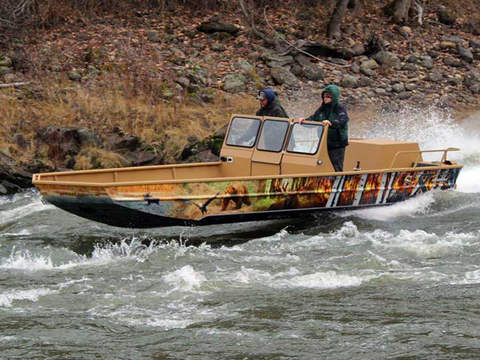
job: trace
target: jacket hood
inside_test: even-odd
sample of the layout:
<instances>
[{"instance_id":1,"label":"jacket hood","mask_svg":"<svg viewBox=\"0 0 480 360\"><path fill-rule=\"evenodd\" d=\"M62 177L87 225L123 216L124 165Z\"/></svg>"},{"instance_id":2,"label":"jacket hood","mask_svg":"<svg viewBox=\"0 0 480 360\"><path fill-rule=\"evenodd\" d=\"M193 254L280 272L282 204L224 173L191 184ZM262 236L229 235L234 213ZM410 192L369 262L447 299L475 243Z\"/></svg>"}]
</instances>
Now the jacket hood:
<instances>
[{"instance_id":1,"label":"jacket hood","mask_svg":"<svg viewBox=\"0 0 480 360\"><path fill-rule=\"evenodd\" d=\"M327 92L332 94L332 99L331 106L334 107L339 104L339 90L338 86L334 85L328 85L324 90L322 93L322 101L323 99L323 95L326 91Z\"/></svg>"},{"instance_id":2,"label":"jacket hood","mask_svg":"<svg viewBox=\"0 0 480 360\"><path fill-rule=\"evenodd\" d=\"M259 91L259 94L263 92L266 96L268 100L267 107L273 102L276 98L275 92L271 89L266 89Z\"/></svg>"}]
</instances>

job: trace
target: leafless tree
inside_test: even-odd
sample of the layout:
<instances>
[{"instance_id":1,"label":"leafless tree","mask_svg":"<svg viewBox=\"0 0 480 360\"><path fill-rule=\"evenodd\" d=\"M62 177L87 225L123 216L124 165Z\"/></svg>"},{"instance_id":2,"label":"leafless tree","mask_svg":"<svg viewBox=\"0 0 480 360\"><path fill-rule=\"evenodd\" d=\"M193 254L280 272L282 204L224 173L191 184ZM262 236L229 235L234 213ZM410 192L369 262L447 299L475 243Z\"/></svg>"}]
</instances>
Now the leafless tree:
<instances>
[{"instance_id":1,"label":"leafless tree","mask_svg":"<svg viewBox=\"0 0 480 360\"><path fill-rule=\"evenodd\" d=\"M401 23L408 21L409 11L417 12L415 17L418 24L421 25L423 22L423 16L425 4L425 0L396 0L394 4L393 16L396 22Z\"/></svg>"},{"instance_id":2,"label":"leafless tree","mask_svg":"<svg viewBox=\"0 0 480 360\"><path fill-rule=\"evenodd\" d=\"M331 38L340 39L341 37L341 24L347 10L348 5L350 0L337 0L336 6L329 23L327 32L327 36Z\"/></svg>"}]
</instances>

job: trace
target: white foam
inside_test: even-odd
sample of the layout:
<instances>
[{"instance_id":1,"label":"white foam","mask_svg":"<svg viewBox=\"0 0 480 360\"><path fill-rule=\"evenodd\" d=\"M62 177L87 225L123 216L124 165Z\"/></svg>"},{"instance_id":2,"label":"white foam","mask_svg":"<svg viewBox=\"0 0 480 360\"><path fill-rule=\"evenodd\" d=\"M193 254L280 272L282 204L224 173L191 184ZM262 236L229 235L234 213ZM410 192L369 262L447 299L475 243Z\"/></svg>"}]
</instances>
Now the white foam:
<instances>
[{"instance_id":1,"label":"white foam","mask_svg":"<svg viewBox=\"0 0 480 360\"><path fill-rule=\"evenodd\" d=\"M272 275L268 272L242 266L240 270L235 272L232 276L229 276L232 280L238 283L245 284L256 283L260 283L264 284L269 282L272 278Z\"/></svg>"},{"instance_id":2,"label":"white foam","mask_svg":"<svg viewBox=\"0 0 480 360\"><path fill-rule=\"evenodd\" d=\"M456 283L461 284L480 284L480 270L474 270L476 271L467 272L464 279Z\"/></svg>"},{"instance_id":3,"label":"white foam","mask_svg":"<svg viewBox=\"0 0 480 360\"><path fill-rule=\"evenodd\" d=\"M0 342L6 342L13 341L17 340L17 337L13 336L1 336L0 338Z\"/></svg>"},{"instance_id":4,"label":"white foam","mask_svg":"<svg viewBox=\"0 0 480 360\"><path fill-rule=\"evenodd\" d=\"M434 196L435 191L428 192L402 202L396 203L392 205L356 210L339 213L339 216L350 216L352 215L361 218L370 220L389 221L399 218L406 218L410 217L412 218L425 213L435 201Z\"/></svg>"},{"instance_id":5,"label":"white foam","mask_svg":"<svg viewBox=\"0 0 480 360\"><path fill-rule=\"evenodd\" d=\"M14 233L6 233L0 234L0 237L18 237L31 235L31 232L25 229L23 229L18 232Z\"/></svg>"},{"instance_id":6,"label":"white foam","mask_svg":"<svg viewBox=\"0 0 480 360\"><path fill-rule=\"evenodd\" d=\"M117 244L110 244L96 245L91 258L79 255L72 251L67 249L56 249L54 254L37 254L33 253L28 250L18 250L13 248L9 257L0 261L0 268L30 271L47 270L65 270L80 266L100 266L120 261L131 260L142 262L152 253L156 251L158 247L152 242L149 246L145 246L135 239L128 243L125 239ZM72 259L67 262L57 263L53 262L56 252L62 252L62 257L68 256Z\"/></svg>"},{"instance_id":7,"label":"white foam","mask_svg":"<svg viewBox=\"0 0 480 360\"><path fill-rule=\"evenodd\" d=\"M462 192L469 193L476 193L480 192L480 166L470 166L472 167L467 167L461 170L460 174L457 180L457 189ZM480 142L479 145L480 147Z\"/></svg>"},{"instance_id":8,"label":"white foam","mask_svg":"<svg viewBox=\"0 0 480 360\"><path fill-rule=\"evenodd\" d=\"M177 290L190 292L199 289L203 283L207 281L204 275L200 272L195 271L192 266L188 265L181 268L163 276L164 281L169 284L174 286L174 290Z\"/></svg>"},{"instance_id":9,"label":"white foam","mask_svg":"<svg viewBox=\"0 0 480 360\"><path fill-rule=\"evenodd\" d=\"M372 275L364 276L353 276L345 274L340 274L335 271L328 271L326 272L319 272L311 274L298 276L285 280L278 280L271 284L275 287L285 288L294 288L299 287L328 289L344 287L354 287L362 285L363 282L372 279Z\"/></svg>"},{"instance_id":10,"label":"white foam","mask_svg":"<svg viewBox=\"0 0 480 360\"><path fill-rule=\"evenodd\" d=\"M14 291L14 290L1 294L0 295L0 307L12 307L14 301L21 300L26 300L34 302L38 301L40 297L56 293L59 291L56 291L44 288L38 288L40 289L20 290Z\"/></svg>"},{"instance_id":11,"label":"white foam","mask_svg":"<svg viewBox=\"0 0 480 360\"><path fill-rule=\"evenodd\" d=\"M36 199L35 201L19 207L10 210L2 211L0 219L0 224L6 224L13 221L18 221L20 218L31 215L33 213L55 208L51 205L46 205L41 202L40 199Z\"/></svg>"},{"instance_id":12,"label":"white foam","mask_svg":"<svg viewBox=\"0 0 480 360\"><path fill-rule=\"evenodd\" d=\"M50 256L40 255L36 255L32 254L27 250L19 250L13 249L9 258L3 259L0 264L0 268L5 269L27 270L29 271L46 270L50 270L54 268L53 262Z\"/></svg>"},{"instance_id":13,"label":"white foam","mask_svg":"<svg viewBox=\"0 0 480 360\"><path fill-rule=\"evenodd\" d=\"M470 234L449 232L442 236L422 230L408 231L410 230L401 230L397 236L381 231L376 231L372 233L366 233L365 237L371 240L374 246L384 247L390 250L395 249L402 249L402 250L419 257L437 257L450 254L454 251L460 251L463 247L472 245L474 243L478 242L478 236L475 234Z\"/></svg>"}]
</instances>

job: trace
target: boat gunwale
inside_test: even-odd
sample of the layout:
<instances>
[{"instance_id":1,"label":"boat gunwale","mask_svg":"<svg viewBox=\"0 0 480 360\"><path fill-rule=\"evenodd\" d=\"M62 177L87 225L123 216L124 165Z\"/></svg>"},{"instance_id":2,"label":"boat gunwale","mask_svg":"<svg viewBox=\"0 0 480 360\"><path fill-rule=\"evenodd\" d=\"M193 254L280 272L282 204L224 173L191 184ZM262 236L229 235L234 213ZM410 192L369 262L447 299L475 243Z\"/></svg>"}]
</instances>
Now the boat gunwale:
<instances>
[{"instance_id":1,"label":"boat gunwale","mask_svg":"<svg viewBox=\"0 0 480 360\"><path fill-rule=\"evenodd\" d=\"M464 165L458 164L440 164L435 166L410 167L406 168L393 168L374 170L367 170L340 172L316 173L284 174L286 175L273 175L251 176L211 178L203 178L167 180L134 181L124 182L95 183L85 182L62 181L56 180L52 181L32 180L33 185L48 185L93 187L108 188L122 186L139 186L146 185L169 184L199 183L214 182L254 181L259 180L282 179L287 178L318 177L358 175L382 173L390 173L412 171L419 172L423 171L447 169L462 169ZM64 172L62 173L53 173L37 174L41 176L49 174L61 175L59 174L73 174L73 172ZM100 170L90 170L91 172L100 171L118 171L114 169L104 169ZM201 163L210 165L218 164L216 161L211 163ZM139 167L138 169L146 170L146 167ZM135 168L123 168L126 169L137 169ZM171 167L176 165L165 165ZM188 165L197 165L195 164L185 164Z\"/></svg>"}]
</instances>

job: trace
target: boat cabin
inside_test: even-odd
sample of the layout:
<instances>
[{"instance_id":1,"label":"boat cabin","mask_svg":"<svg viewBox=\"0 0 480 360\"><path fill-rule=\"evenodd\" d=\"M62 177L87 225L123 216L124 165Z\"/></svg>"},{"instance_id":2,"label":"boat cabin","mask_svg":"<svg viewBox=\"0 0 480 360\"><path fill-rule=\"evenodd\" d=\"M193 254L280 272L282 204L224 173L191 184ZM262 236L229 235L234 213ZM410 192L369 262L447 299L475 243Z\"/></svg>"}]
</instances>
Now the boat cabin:
<instances>
[{"instance_id":1,"label":"boat cabin","mask_svg":"<svg viewBox=\"0 0 480 360\"><path fill-rule=\"evenodd\" d=\"M330 173L335 172L328 156L327 143L328 127L318 122L306 121L301 125L296 119L291 119L234 115L231 120L221 153L222 169L222 176L228 177L247 176L253 176ZM402 142L380 139L349 139L350 144L346 149L344 168L345 173L356 170L380 170L392 168L407 168L422 160L418 143L414 142Z\"/></svg>"}]
</instances>

